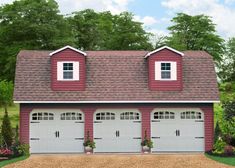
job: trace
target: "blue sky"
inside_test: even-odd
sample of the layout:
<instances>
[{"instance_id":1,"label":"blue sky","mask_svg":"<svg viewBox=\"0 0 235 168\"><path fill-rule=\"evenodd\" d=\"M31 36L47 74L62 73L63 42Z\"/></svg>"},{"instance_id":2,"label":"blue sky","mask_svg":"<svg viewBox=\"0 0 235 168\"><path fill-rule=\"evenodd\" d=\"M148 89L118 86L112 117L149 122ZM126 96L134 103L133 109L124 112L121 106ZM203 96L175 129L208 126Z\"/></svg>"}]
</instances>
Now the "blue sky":
<instances>
[{"instance_id":1,"label":"blue sky","mask_svg":"<svg viewBox=\"0 0 235 168\"><path fill-rule=\"evenodd\" d=\"M117 14L123 11L129 11L133 13L135 20L140 21L144 23L144 28L149 31L157 35L168 35L167 27L172 24L170 21L172 17L174 17L177 12L183 12L192 15L203 14L211 16L214 23L217 25L216 28L219 34L226 39L231 37L235 37L235 0L55 0L58 2L60 10L64 14L70 13L74 11L79 11L87 8L91 8L97 11L103 11L110 10L113 14ZM14 0L0 0L0 4L10 3Z\"/></svg>"}]
</instances>

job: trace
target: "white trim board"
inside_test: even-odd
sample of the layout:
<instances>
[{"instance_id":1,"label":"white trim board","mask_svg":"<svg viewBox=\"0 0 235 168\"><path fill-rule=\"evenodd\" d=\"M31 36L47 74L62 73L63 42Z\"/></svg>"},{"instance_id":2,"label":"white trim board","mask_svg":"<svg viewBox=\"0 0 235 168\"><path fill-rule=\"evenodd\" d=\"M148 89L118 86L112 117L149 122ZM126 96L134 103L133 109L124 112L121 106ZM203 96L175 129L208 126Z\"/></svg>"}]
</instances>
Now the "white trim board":
<instances>
[{"instance_id":1,"label":"white trim board","mask_svg":"<svg viewBox=\"0 0 235 168\"><path fill-rule=\"evenodd\" d=\"M56 103L54 104L59 103L218 103L221 101L217 100L209 100L207 101L14 101L14 103Z\"/></svg>"},{"instance_id":2,"label":"white trim board","mask_svg":"<svg viewBox=\"0 0 235 168\"><path fill-rule=\"evenodd\" d=\"M88 55L86 53L82 51L68 45L64 47L50 53L49 55L51 56L57 53L66 49L70 49L76 52L80 53L85 56Z\"/></svg>"},{"instance_id":3,"label":"white trim board","mask_svg":"<svg viewBox=\"0 0 235 168\"><path fill-rule=\"evenodd\" d=\"M184 56L184 53L183 53L172 48L167 46L164 46L148 53L147 54L146 56L145 54L145 58L146 58L151 55L164 49L167 49L172 51L182 56Z\"/></svg>"}]
</instances>

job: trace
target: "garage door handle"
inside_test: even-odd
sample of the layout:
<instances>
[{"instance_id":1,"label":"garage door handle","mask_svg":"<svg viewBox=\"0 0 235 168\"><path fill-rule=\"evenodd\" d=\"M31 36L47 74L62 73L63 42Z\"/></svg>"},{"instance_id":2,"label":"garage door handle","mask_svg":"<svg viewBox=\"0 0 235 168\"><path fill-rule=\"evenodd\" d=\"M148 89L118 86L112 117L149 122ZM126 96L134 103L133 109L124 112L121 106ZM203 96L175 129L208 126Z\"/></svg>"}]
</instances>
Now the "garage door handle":
<instances>
[{"instance_id":1,"label":"garage door handle","mask_svg":"<svg viewBox=\"0 0 235 168\"><path fill-rule=\"evenodd\" d=\"M204 139L204 137L194 137L197 139Z\"/></svg>"},{"instance_id":2,"label":"garage door handle","mask_svg":"<svg viewBox=\"0 0 235 168\"><path fill-rule=\"evenodd\" d=\"M30 138L30 140L40 140L40 138Z\"/></svg>"},{"instance_id":3,"label":"garage door handle","mask_svg":"<svg viewBox=\"0 0 235 168\"><path fill-rule=\"evenodd\" d=\"M160 122L160 120L151 120L151 122Z\"/></svg>"},{"instance_id":4,"label":"garage door handle","mask_svg":"<svg viewBox=\"0 0 235 168\"><path fill-rule=\"evenodd\" d=\"M84 123L84 121L79 121L81 122L77 121L74 123Z\"/></svg>"},{"instance_id":5,"label":"garage door handle","mask_svg":"<svg viewBox=\"0 0 235 168\"><path fill-rule=\"evenodd\" d=\"M94 123L102 123L102 121L94 121Z\"/></svg>"},{"instance_id":6,"label":"garage door handle","mask_svg":"<svg viewBox=\"0 0 235 168\"><path fill-rule=\"evenodd\" d=\"M132 121L135 123L141 123L141 121Z\"/></svg>"},{"instance_id":7,"label":"garage door handle","mask_svg":"<svg viewBox=\"0 0 235 168\"><path fill-rule=\"evenodd\" d=\"M41 123L39 122L32 122L34 121L30 122L31 123Z\"/></svg>"},{"instance_id":8,"label":"garage door handle","mask_svg":"<svg viewBox=\"0 0 235 168\"><path fill-rule=\"evenodd\" d=\"M153 139L160 139L160 137L150 137Z\"/></svg>"},{"instance_id":9,"label":"garage door handle","mask_svg":"<svg viewBox=\"0 0 235 168\"><path fill-rule=\"evenodd\" d=\"M204 120L195 120L195 122L204 122Z\"/></svg>"},{"instance_id":10,"label":"garage door handle","mask_svg":"<svg viewBox=\"0 0 235 168\"><path fill-rule=\"evenodd\" d=\"M84 140L84 138L75 138L75 140Z\"/></svg>"},{"instance_id":11,"label":"garage door handle","mask_svg":"<svg viewBox=\"0 0 235 168\"><path fill-rule=\"evenodd\" d=\"M103 138L94 138L94 140L101 140Z\"/></svg>"},{"instance_id":12,"label":"garage door handle","mask_svg":"<svg viewBox=\"0 0 235 168\"><path fill-rule=\"evenodd\" d=\"M141 139L141 137L133 137L133 139Z\"/></svg>"}]
</instances>

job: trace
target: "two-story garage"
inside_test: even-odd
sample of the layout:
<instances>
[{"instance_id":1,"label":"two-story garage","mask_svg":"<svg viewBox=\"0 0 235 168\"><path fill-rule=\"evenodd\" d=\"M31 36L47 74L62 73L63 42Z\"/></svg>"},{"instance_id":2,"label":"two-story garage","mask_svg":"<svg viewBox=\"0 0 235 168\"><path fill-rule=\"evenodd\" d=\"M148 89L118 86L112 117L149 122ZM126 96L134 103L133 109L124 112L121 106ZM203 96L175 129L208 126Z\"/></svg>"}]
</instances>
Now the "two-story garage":
<instances>
[{"instance_id":1,"label":"two-story garage","mask_svg":"<svg viewBox=\"0 0 235 168\"><path fill-rule=\"evenodd\" d=\"M148 137L154 142L152 152L172 152L197 151L202 152L211 150L213 145L213 104L219 100L216 76L212 57L204 51L187 51L181 52L166 46L153 51L81 51L69 46L53 51L32 51L24 50L19 53L17 59L14 98L15 102L20 104L20 142L30 144L30 153L84 153L83 143L89 131L89 136L95 141L96 145L94 152L141 152L141 142L146 132Z\"/></svg>"}]
</instances>

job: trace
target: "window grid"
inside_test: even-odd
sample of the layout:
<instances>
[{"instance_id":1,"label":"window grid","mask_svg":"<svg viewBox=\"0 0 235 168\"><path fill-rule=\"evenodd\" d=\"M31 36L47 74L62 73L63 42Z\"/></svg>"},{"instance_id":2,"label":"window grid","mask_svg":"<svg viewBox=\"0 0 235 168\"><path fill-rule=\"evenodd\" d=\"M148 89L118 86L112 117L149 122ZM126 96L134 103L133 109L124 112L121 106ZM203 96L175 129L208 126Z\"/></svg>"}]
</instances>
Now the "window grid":
<instances>
[{"instance_id":1,"label":"window grid","mask_svg":"<svg viewBox=\"0 0 235 168\"><path fill-rule=\"evenodd\" d=\"M63 79L73 79L73 63L63 63Z\"/></svg>"},{"instance_id":2,"label":"window grid","mask_svg":"<svg viewBox=\"0 0 235 168\"><path fill-rule=\"evenodd\" d=\"M160 112L155 112L153 118L156 119L175 119L175 113L174 112L164 111L158 111Z\"/></svg>"},{"instance_id":3,"label":"window grid","mask_svg":"<svg viewBox=\"0 0 235 168\"><path fill-rule=\"evenodd\" d=\"M115 120L115 114L110 112L100 112L102 113L97 113L96 116L96 120Z\"/></svg>"},{"instance_id":4,"label":"window grid","mask_svg":"<svg viewBox=\"0 0 235 168\"><path fill-rule=\"evenodd\" d=\"M81 113L71 112L65 112L67 113L62 113L60 117L61 117L61 120L82 120L82 114Z\"/></svg>"},{"instance_id":5,"label":"window grid","mask_svg":"<svg viewBox=\"0 0 235 168\"><path fill-rule=\"evenodd\" d=\"M181 112L181 119L202 119L202 113L200 112L191 111L187 111L185 112Z\"/></svg>"},{"instance_id":6,"label":"window grid","mask_svg":"<svg viewBox=\"0 0 235 168\"><path fill-rule=\"evenodd\" d=\"M171 63L161 63L161 78L164 79L171 79Z\"/></svg>"},{"instance_id":7,"label":"window grid","mask_svg":"<svg viewBox=\"0 0 235 168\"><path fill-rule=\"evenodd\" d=\"M139 113L135 112L123 112L125 113L121 113L120 118L122 120L139 120L140 118L140 117Z\"/></svg>"},{"instance_id":8,"label":"window grid","mask_svg":"<svg viewBox=\"0 0 235 168\"><path fill-rule=\"evenodd\" d=\"M54 114L52 113L43 112L39 112L37 113L33 113L32 116L32 120L54 120Z\"/></svg>"}]
</instances>

